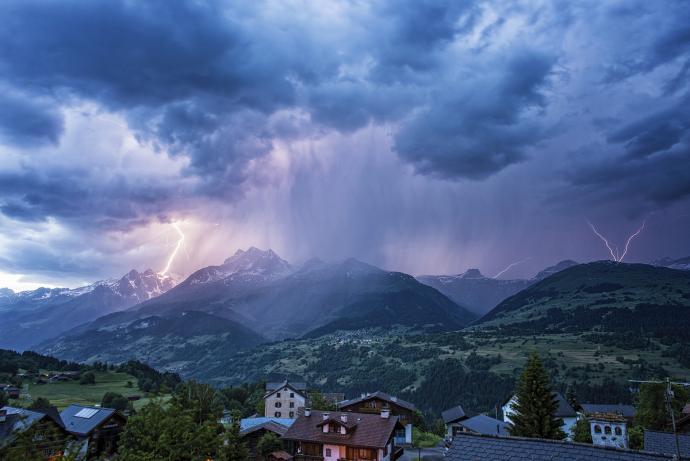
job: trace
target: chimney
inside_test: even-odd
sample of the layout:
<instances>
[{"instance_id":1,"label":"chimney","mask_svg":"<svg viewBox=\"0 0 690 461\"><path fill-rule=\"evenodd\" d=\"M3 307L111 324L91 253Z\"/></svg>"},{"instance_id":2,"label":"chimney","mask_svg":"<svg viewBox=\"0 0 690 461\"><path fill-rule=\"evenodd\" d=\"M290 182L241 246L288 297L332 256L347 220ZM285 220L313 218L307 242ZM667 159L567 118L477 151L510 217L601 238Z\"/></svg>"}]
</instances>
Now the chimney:
<instances>
[{"instance_id":1,"label":"chimney","mask_svg":"<svg viewBox=\"0 0 690 461\"><path fill-rule=\"evenodd\" d=\"M365 393L361 393L361 398L365 398L366 396L366 394Z\"/></svg>"},{"instance_id":2,"label":"chimney","mask_svg":"<svg viewBox=\"0 0 690 461\"><path fill-rule=\"evenodd\" d=\"M305 407L304 412L304 416L306 417L310 417L311 415L311 408L307 407Z\"/></svg>"},{"instance_id":3,"label":"chimney","mask_svg":"<svg viewBox=\"0 0 690 461\"><path fill-rule=\"evenodd\" d=\"M327 420L329 418L330 414L328 412L324 412L322 415L322 419L325 420Z\"/></svg>"},{"instance_id":4,"label":"chimney","mask_svg":"<svg viewBox=\"0 0 690 461\"><path fill-rule=\"evenodd\" d=\"M348 416L346 414L342 414L340 417L341 421L345 423L347 423L348 419Z\"/></svg>"},{"instance_id":5,"label":"chimney","mask_svg":"<svg viewBox=\"0 0 690 461\"><path fill-rule=\"evenodd\" d=\"M390 410L387 408L382 408L381 413L381 418L388 419L390 415Z\"/></svg>"}]
</instances>

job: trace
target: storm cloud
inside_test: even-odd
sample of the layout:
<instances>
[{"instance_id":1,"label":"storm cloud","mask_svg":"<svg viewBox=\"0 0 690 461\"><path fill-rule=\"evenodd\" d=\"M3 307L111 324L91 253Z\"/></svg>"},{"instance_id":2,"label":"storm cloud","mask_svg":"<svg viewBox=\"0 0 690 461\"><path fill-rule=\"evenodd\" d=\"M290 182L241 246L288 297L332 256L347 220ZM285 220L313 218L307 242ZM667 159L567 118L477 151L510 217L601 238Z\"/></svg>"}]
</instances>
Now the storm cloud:
<instances>
[{"instance_id":1,"label":"storm cloud","mask_svg":"<svg viewBox=\"0 0 690 461\"><path fill-rule=\"evenodd\" d=\"M213 241L273 246L290 258L357 256L377 264L410 271L457 271L476 264L497 270L516 259L532 256L525 272L562 258L595 259L600 249L579 226L585 215L619 238L641 217L654 213L659 222L684 214L690 195L690 124L688 74L690 63L689 3L669 0L663 6L642 1L523 2L519 0L315 2L146 1L63 1L11 0L0 3L0 226L1 271L59 274L61 269L87 278L151 264L147 259L163 257L166 246L152 244L168 222L184 220L215 228L226 237L207 237L180 272L214 261ZM640 238L638 260L690 251L689 243L651 237L659 225L647 241ZM68 249L78 255L66 266L63 256ZM80 240L94 251L75 251ZM89 262L115 260L110 268ZM54 240L71 231L74 241ZM561 235L581 244L563 245Z\"/></svg>"}]
</instances>

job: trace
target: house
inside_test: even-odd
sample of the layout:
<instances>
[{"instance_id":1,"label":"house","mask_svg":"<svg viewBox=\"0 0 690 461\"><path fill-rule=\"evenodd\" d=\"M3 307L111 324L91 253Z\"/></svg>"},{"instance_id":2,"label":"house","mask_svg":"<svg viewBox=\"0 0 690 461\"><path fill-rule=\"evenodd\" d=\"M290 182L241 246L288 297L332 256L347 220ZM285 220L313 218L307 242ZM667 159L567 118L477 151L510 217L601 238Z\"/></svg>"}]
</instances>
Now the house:
<instances>
[{"instance_id":1,"label":"house","mask_svg":"<svg viewBox=\"0 0 690 461\"><path fill-rule=\"evenodd\" d=\"M631 424L636 414L636 410L633 405L613 404L598 404L584 403L580 405L580 413L585 416L588 416L594 414L611 414L620 416L626 419Z\"/></svg>"},{"instance_id":2,"label":"house","mask_svg":"<svg viewBox=\"0 0 690 461\"><path fill-rule=\"evenodd\" d=\"M461 433L455 437L444 459L448 461L554 461L558 460L577 461L661 461L672 460L671 456L660 454L598 446L590 444L576 443L566 441L516 437L501 437Z\"/></svg>"},{"instance_id":3,"label":"house","mask_svg":"<svg viewBox=\"0 0 690 461\"><path fill-rule=\"evenodd\" d=\"M338 410L347 412L370 413L380 414L384 409L388 409L392 416L397 416L403 428L398 430L395 441L397 445L412 444L412 433L414 416L417 410L414 404L382 392L362 394L359 398L352 399L338 403Z\"/></svg>"},{"instance_id":4,"label":"house","mask_svg":"<svg viewBox=\"0 0 690 461\"><path fill-rule=\"evenodd\" d=\"M249 460L254 461L259 460L260 453L258 453L257 446L262 437L268 433L273 433L280 439L295 420L291 419L265 418L247 418L240 421L240 428L241 430L240 435L245 443L250 453Z\"/></svg>"},{"instance_id":5,"label":"house","mask_svg":"<svg viewBox=\"0 0 690 461\"><path fill-rule=\"evenodd\" d=\"M623 416L613 413L592 413L587 416L590 428L593 444L603 446L610 446L620 448L628 448L627 442L628 438L627 428L628 420Z\"/></svg>"},{"instance_id":6,"label":"house","mask_svg":"<svg viewBox=\"0 0 690 461\"><path fill-rule=\"evenodd\" d=\"M650 430L644 430L644 450L650 452L658 453L671 456L676 455L677 451L676 446L676 436L671 432L654 431ZM678 445L683 459L690 459L690 435L682 434L678 434Z\"/></svg>"},{"instance_id":7,"label":"house","mask_svg":"<svg viewBox=\"0 0 690 461\"><path fill-rule=\"evenodd\" d=\"M6 384L2 384L4 385L0 385L0 391L4 392L8 397L8 398L15 399L19 399L20 397L20 389L17 387L12 385Z\"/></svg>"},{"instance_id":8,"label":"house","mask_svg":"<svg viewBox=\"0 0 690 461\"><path fill-rule=\"evenodd\" d=\"M6 406L0 409L0 459L7 460L33 459L40 458L51 461L61 459L73 437L66 431L56 410L48 410L44 412L32 411L25 409Z\"/></svg>"},{"instance_id":9,"label":"house","mask_svg":"<svg viewBox=\"0 0 690 461\"><path fill-rule=\"evenodd\" d=\"M264 397L264 416L276 418L295 418L299 409L306 407L307 398L306 383L292 383L286 380L281 383L266 383L266 393Z\"/></svg>"},{"instance_id":10,"label":"house","mask_svg":"<svg viewBox=\"0 0 690 461\"><path fill-rule=\"evenodd\" d=\"M346 411L330 412L305 409L300 411L298 418L284 434L283 439L288 442L294 461L311 461L315 460L330 461L347 460L370 461L393 461L402 455L403 449L395 445L395 431L403 428L397 416L392 416L386 408L378 414L370 413L359 413Z\"/></svg>"},{"instance_id":11,"label":"house","mask_svg":"<svg viewBox=\"0 0 690 461\"><path fill-rule=\"evenodd\" d=\"M469 418L466 415L462 406L458 405L442 412L442 419L444 423L446 430L446 439L451 440L457 433L462 432L462 429L458 423Z\"/></svg>"},{"instance_id":12,"label":"house","mask_svg":"<svg viewBox=\"0 0 690 461\"><path fill-rule=\"evenodd\" d=\"M65 429L74 436L82 443L81 453L85 453L88 458L97 458L115 453L120 434L123 430L126 423L126 418L114 409L77 405L71 405L60 413Z\"/></svg>"},{"instance_id":13,"label":"house","mask_svg":"<svg viewBox=\"0 0 690 461\"><path fill-rule=\"evenodd\" d=\"M492 435L505 437L509 436L509 430L510 425L504 422L482 414L465 419L457 423L459 430L455 435L459 433L469 433L483 435Z\"/></svg>"},{"instance_id":14,"label":"house","mask_svg":"<svg viewBox=\"0 0 690 461\"><path fill-rule=\"evenodd\" d=\"M566 435L567 440L572 440L572 431L577 421L578 416L576 412L563 396L559 392L554 392L553 397L557 400L558 404L555 416L563 420L562 430ZM515 413L514 408L517 402L517 396L513 395L502 407L504 423L512 424L511 416Z\"/></svg>"}]
</instances>

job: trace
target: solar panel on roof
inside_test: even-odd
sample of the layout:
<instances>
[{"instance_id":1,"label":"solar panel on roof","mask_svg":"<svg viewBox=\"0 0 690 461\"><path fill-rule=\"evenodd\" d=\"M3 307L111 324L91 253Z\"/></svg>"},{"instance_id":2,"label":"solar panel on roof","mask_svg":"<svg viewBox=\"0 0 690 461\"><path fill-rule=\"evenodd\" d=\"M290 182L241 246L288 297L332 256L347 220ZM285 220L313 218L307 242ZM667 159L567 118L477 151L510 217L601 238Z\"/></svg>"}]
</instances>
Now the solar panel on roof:
<instances>
[{"instance_id":1,"label":"solar panel on roof","mask_svg":"<svg viewBox=\"0 0 690 461\"><path fill-rule=\"evenodd\" d=\"M89 408L86 408L82 409L74 415L75 417L84 418L88 419L95 415L100 410L96 409Z\"/></svg>"}]
</instances>

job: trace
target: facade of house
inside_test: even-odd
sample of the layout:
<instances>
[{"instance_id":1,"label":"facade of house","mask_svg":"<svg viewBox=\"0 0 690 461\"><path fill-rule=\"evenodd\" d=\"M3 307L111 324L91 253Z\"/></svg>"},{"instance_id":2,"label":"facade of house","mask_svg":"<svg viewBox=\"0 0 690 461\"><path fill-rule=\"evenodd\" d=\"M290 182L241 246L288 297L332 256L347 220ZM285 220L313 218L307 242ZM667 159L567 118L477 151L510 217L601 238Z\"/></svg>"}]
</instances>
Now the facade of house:
<instances>
[{"instance_id":1,"label":"facade of house","mask_svg":"<svg viewBox=\"0 0 690 461\"><path fill-rule=\"evenodd\" d=\"M446 432L445 439L450 440L458 433L462 432L462 428L459 423L464 420L468 419L468 416L466 415L462 406L459 405L448 409L442 412L442 418L445 426Z\"/></svg>"},{"instance_id":2,"label":"facade of house","mask_svg":"<svg viewBox=\"0 0 690 461\"><path fill-rule=\"evenodd\" d=\"M98 458L111 455L116 453L119 437L126 424L126 418L114 409L77 405L71 405L59 414L66 430L76 438L81 444L80 455L84 454L87 459Z\"/></svg>"},{"instance_id":3,"label":"facade of house","mask_svg":"<svg viewBox=\"0 0 690 461\"><path fill-rule=\"evenodd\" d=\"M638 451L563 441L515 437L503 437L469 434L462 433L456 436L451 444L450 448L444 459L448 461L471 461L480 460L503 461L553 461L557 460L578 461L664 461L673 459L672 456L651 453L644 451Z\"/></svg>"},{"instance_id":4,"label":"facade of house","mask_svg":"<svg viewBox=\"0 0 690 461\"><path fill-rule=\"evenodd\" d=\"M364 461L396 461L404 451L394 443L396 430L403 428L397 416L392 416L388 410L383 410L380 414L366 413L358 413L346 411L330 412L305 409L283 436L284 441L288 442L294 461L337 461L341 460Z\"/></svg>"},{"instance_id":5,"label":"facade of house","mask_svg":"<svg viewBox=\"0 0 690 461\"><path fill-rule=\"evenodd\" d=\"M364 394L357 398L338 403L338 410L348 412L379 414L384 410L388 410L390 415L398 417L402 428L398 429L396 433L395 443L399 445L412 444L412 436L414 416L417 410L414 404L382 392L374 392L376 393Z\"/></svg>"},{"instance_id":6,"label":"facade of house","mask_svg":"<svg viewBox=\"0 0 690 461\"><path fill-rule=\"evenodd\" d=\"M266 393L264 397L264 416L268 418L296 418L298 410L306 406L307 399L306 384L302 383L291 383L287 380L281 383L267 383L266 388Z\"/></svg>"},{"instance_id":7,"label":"facade of house","mask_svg":"<svg viewBox=\"0 0 690 461\"><path fill-rule=\"evenodd\" d=\"M594 413L587 416L590 427L593 445L608 446L619 448L628 448L627 421L625 417L610 413Z\"/></svg>"},{"instance_id":8,"label":"facade of house","mask_svg":"<svg viewBox=\"0 0 690 461\"><path fill-rule=\"evenodd\" d=\"M38 458L53 461L62 458L73 438L65 429L55 409L44 412L32 411L25 409L6 406L0 409L0 460L10 460L33 459Z\"/></svg>"},{"instance_id":9,"label":"facade of house","mask_svg":"<svg viewBox=\"0 0 690 461\"><path fill-rule=\"evenodd\" d=\"M553 396L557 400L558 404L555 416L563 420L562 430L566 435L566 440L572 440L573 432L572 432L577 422L578 414L561 394L554 391ZM512 424L511 416L515 413L514 407L515 408L517 401L517 396L513 395L502 407L503 417L505 423Z\"/></svg>"}]
</instances>

